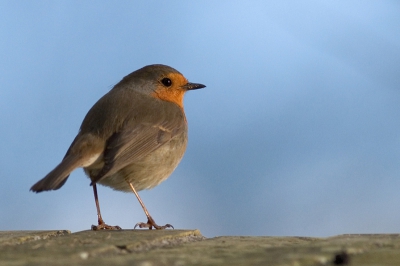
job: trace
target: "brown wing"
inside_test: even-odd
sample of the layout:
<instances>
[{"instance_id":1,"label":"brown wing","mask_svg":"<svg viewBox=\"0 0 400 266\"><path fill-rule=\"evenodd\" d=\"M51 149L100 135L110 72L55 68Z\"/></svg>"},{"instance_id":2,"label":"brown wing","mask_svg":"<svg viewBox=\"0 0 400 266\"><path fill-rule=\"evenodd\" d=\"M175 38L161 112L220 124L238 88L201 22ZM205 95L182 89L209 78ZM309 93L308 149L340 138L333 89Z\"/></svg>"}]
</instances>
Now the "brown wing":
<instances>
[{"instance_id":1,"label":"brown wing","mask_svg":"<svg viewBox=\"0 0 400 266\"><path fill-rule=\"evenodd\" d=\"M183 113L178 106L170 103L166 104L174 108L158 108L156 113L152 113L151 109L147 115L143 113L138 117L145 117L139 120L136 115L135 120L129 120L124 124L119 132L115 132L107 141L106 148L104 152L104 166L97 176L92 179L92 182L96 182L119 171L126 166L144 157L168 142L176 136L187 130L185 117Z\"/></svg>"}]
</instances>

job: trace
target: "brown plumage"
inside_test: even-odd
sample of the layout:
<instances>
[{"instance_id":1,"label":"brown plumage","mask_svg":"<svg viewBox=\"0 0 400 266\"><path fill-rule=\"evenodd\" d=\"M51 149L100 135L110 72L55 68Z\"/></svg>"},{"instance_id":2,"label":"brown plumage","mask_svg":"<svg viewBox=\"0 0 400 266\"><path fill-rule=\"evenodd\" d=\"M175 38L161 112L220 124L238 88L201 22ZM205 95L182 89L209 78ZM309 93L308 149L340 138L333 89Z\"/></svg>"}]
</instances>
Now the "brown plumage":
<instances>
[{"instance_id":1,"label":"brown plumage","mask_svg":"<svg viewBox=\"0 0 400 266\"><path fill-rule=\"evenodd\" d=\"M138 223L138 227L143 227L161 229L172 226L168 224L164 226L158 226L151 217L139 197L137 191L154 187L167 178L174 170L182 158L187 144L187 124L183 106L183 96L186 91L206 87L201 84L189 83L184 76L174 69L163 65L150 65L136 71L127 76L97 102L89 111L83 121L78 134L75 138L61 163L45 177L32 186L31 190L35 192L59 189L66 181L72 171L77 168L82 167L91 180L94 192L98 215L98 226L92 226L92 229L119 229L119 227L106 225L102 219L98 202L96 183L111 187L116 190L127 191L133 191L141 204L148 218L148 223Z\"/></svg>"}]
</instances>

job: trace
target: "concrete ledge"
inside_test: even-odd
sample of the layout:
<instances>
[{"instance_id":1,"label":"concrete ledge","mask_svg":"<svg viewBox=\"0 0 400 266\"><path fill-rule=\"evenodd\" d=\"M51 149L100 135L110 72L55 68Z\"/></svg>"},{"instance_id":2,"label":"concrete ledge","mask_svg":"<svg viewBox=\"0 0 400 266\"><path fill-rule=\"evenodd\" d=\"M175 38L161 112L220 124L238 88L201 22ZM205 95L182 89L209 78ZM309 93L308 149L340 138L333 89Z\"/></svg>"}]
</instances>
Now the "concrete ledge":
<instances>
[{"instance_id":1,"label":"concrete ledge","mask_svg":"<svg viewBox=\"0 0 400 266\"><path fill-rule=\"evenodd\" d=\"M110 231L84 231L71 234L68 230L59 230L55 231L8 231L0 232L0 265L128 265L139 265L143 266L160 265L291 265L295 266L330 265L358 265L362 266L375 265L400 265L400 235L396 234L378 235L344 235L327 238L287 237L248 237L228 236L205 239L198 230L132 230Z\"/></svg>"}]
</instances>

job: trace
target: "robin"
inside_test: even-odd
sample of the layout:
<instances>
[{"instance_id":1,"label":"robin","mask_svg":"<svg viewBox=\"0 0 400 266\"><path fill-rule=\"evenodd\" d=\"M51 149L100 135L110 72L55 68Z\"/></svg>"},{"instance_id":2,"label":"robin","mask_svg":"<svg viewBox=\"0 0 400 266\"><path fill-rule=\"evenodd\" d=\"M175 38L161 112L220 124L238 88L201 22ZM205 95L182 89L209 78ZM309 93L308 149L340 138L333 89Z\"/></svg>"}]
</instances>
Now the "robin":
<instances>
[{"instance_id":1,"label":"robin","mask_svg":"<svg viewBox=\"0 0 400 266\"><path fill-rule=\"evenodd\" d=\"M156 186L169 177L183 157L187 144L188 127L183 106L183 98L186 91L204 88L205 85L189 82L180 72L166 65L149 65L131 73L125 77L106 94L96 102L86 115L76 136L61 163L42 179L32 186L30 190L34 192L39 192L58 189L64 185L72 171L81 166L91 181L97 210L98 220L98 226L92 225L92 230L109 229L121 229L120 227L107 225L103 220L101 215L97 191L96 183L122 191L133 191L148 218L146 223L141 222L136 224L134 228L165 229L173 226L169 224L162 226L157 225L147 210L137 192L146 189L150 189Z\"/></svg>"}]
</instances>

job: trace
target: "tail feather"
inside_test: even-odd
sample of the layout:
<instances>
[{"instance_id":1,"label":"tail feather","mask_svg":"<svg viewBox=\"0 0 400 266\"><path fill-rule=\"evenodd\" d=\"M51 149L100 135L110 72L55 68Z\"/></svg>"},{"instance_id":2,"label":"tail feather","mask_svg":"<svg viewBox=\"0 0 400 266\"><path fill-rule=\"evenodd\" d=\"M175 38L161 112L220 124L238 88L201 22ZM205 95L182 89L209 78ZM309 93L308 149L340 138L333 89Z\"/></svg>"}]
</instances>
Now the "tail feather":
<instances>
[{"instance_id":1,"label":"tail feather","mask_svg":"<svg viewBox=\"0 0 400 266\"><path fill-rule=\"evenodd\" d=\"M39 192L51 190L56 190L62 187L65 183L71 172L75 169L80 166L76 156L69 156L67 155L60 164L42 179L33 185L30 190L34 192Z\"/></svg>"}]
</instances>

